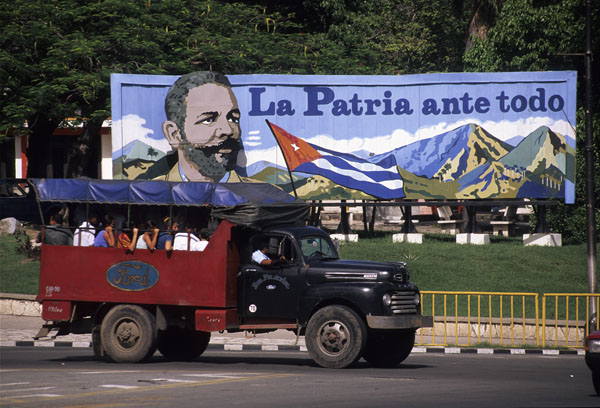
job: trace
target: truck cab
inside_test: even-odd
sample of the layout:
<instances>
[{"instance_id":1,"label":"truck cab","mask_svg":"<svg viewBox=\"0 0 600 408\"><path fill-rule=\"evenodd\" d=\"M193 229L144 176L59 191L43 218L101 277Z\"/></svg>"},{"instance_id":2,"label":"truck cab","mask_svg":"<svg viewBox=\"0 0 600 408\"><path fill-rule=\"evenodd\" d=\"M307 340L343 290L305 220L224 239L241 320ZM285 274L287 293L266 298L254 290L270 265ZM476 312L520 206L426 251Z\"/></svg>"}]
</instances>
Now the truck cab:
<instances>
[{"instance_id":1,"label":"truck cab","mask_svg":"<svg viewBox=\"0 0 600 408\"><path fill-rule=\"evenodd\" d=\"M113 205L116 192L127 198L121 205L127 206L128 214L135 212L140 196L146 209L157 196L156 191L166 189L172 194L154 205L168 205L171 213L179 206L209 208L217 224L206 250L199 252L137 249L133 251L114 248L45 245L42 249L39 300L42 304L42 316L47 322L38 335L42 336L56 328L60 334L91 332L94 353L107 356L117 362L138 362L150 358L157 349L171 360L193 360L207 348L211 331L251 331L258 333L285 328L305 337L308 352L317 364L330 368L348 367L362 357L375 366L394 366L404 360L413 348L416 329L432 325L432 318L422 316L418 288L411 283L404 263L341 260L333 242L324 230L304 224L307 206L270 185L221 186L208 183L182 183L140 184L127 181L101 182L86 180L64 182L38 179L33 181L39 199L81 204L80 198L94 196L95 203L109 202ZM265 266L253 260L252 253L266 247L267 256L277 261ZM212 190L211 199L198 202L199 191L207 192ZM236 196L237 204L223 205L223 197ZM249 202L248 197L261 197L263 203ZM185 189L187 202L180 197L178 188ZM214 194L218 188L227 190L227 194Z\"/></svg>"}]
</instances>

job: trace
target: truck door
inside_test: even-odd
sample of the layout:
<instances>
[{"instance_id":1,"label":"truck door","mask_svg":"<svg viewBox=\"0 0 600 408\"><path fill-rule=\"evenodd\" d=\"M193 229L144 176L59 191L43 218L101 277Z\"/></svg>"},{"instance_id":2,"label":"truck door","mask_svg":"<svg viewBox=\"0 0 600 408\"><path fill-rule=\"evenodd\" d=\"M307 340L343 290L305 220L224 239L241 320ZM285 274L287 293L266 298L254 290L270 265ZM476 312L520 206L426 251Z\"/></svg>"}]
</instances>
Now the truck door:
<instances>
[{"instance_id":1,"label":"truck door","mask_svg":"<svg viewBox=\"0 0 600 408\"><path fill-rule=\"evenodd\" d=\"M270 244L268 254L271 259L277 259L282 255L287 259L276 265L260 265L252 261L242 266L242 291L241 307L248 320L283 320L296 321L299 298L306 286L301 261L290 237L270 235L258 239L265 240ZM256 243L253 248L257 247Z\"/></svg>"}]
</instances>

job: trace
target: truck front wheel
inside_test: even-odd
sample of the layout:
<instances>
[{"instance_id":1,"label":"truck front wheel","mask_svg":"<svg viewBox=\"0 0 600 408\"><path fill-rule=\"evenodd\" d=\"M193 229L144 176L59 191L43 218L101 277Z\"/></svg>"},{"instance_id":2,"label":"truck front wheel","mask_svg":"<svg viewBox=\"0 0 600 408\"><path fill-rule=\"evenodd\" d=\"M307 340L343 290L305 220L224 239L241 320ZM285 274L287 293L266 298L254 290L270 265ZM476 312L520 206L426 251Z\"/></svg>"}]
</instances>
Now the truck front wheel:
<instances>
[{"instance_id":1,"label":"truck front wheel","mask_svg":"<svg viewBox=\"0 0 600 408\"><path fill-rule=\"evenodd\" d=\"M157 328L154 316L148 310L136 305L119 305L112 308L103 319L101 330L101 342L105 352L113 361L121 363L132 363L144 361L150 358L154 353L156 349L157 337Z\"/></svg>"},{"instance_id":2,"label":"truck front wheel","mask_svg":"<svg viewBox=\"0 0 600 408\"><path fill-rule=\"evenodd\" d=\"M409 356L413 348L415 339L415 330L400 330L396 331L370 331L366 349L363 357L372 365L376 367L393 367L399 364Z\"/></svg>"},{"instance_id":3,"label":"truck front wheel","mask_svg":"<svg viewBox=\"0 0 600 408\"><path fill-rule=\"evenodd\" d=\"M325 307L319 310L312 316L307 325L305 338L307 350L314 361L321 366L327 368L343 368L349 366L360 359L366 344L366 327L364 321L350 308L343 306L336 305Z\"/></svg>"},{"instance_id":4,"label":"truck front wheel","mask_svg":"<svg viewBox=\"0 0 600 408\"><path fill-rule=\"evenodd\" d=\"M206 350L212 333L176 327L170 327L166 330L160 330L158 333L158 350L168 359L174 361L189 361L193 360L202 354Z\"/></svg>"}]
</instances>

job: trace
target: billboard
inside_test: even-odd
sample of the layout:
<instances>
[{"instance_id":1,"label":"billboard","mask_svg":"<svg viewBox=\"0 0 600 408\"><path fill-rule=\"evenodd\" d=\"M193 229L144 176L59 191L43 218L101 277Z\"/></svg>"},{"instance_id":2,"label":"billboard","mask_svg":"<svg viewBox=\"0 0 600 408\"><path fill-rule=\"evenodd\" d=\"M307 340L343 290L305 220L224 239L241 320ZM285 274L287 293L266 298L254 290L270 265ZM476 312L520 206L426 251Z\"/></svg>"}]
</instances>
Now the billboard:
<instances>
[{"instance_id":1,"label":"billboard","mask_svg":"<svg viewBox=\"0 0 600 408\"><path fill-rule=\"evenodd\" d=\"M223 182L268 182L302 198L318 200L360 199L375 200L406 199L503 199L522 198L574 200L575 151L576 71L554 72L460 73L387 76L223 75L211 72L192 73L181 76L111 74L113 179L199 180Z\"/></svg>"}]
</instances>

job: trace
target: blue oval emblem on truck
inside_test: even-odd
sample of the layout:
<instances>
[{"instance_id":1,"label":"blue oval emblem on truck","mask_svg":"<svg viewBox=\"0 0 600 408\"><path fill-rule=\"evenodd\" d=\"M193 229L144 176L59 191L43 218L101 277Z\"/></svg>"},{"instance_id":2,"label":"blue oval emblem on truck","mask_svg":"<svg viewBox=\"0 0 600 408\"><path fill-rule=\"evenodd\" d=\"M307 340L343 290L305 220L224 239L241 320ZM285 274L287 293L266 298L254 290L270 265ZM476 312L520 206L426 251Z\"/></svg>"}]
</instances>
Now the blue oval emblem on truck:
<instances>
[{"instance_id":1,"label":"blue oval emblem on truck","mask_svg":"<svg viewBox=\"0 0 600 408\"><path fill-rule=\"evenodd\" d=\"M151 288L159 281L159 274L157 269L152 265L139 261L124 261L111 266L106 273L106 279L110 285L121 290L132 291L143 291Z\"/></svg>"}]
</instances>

